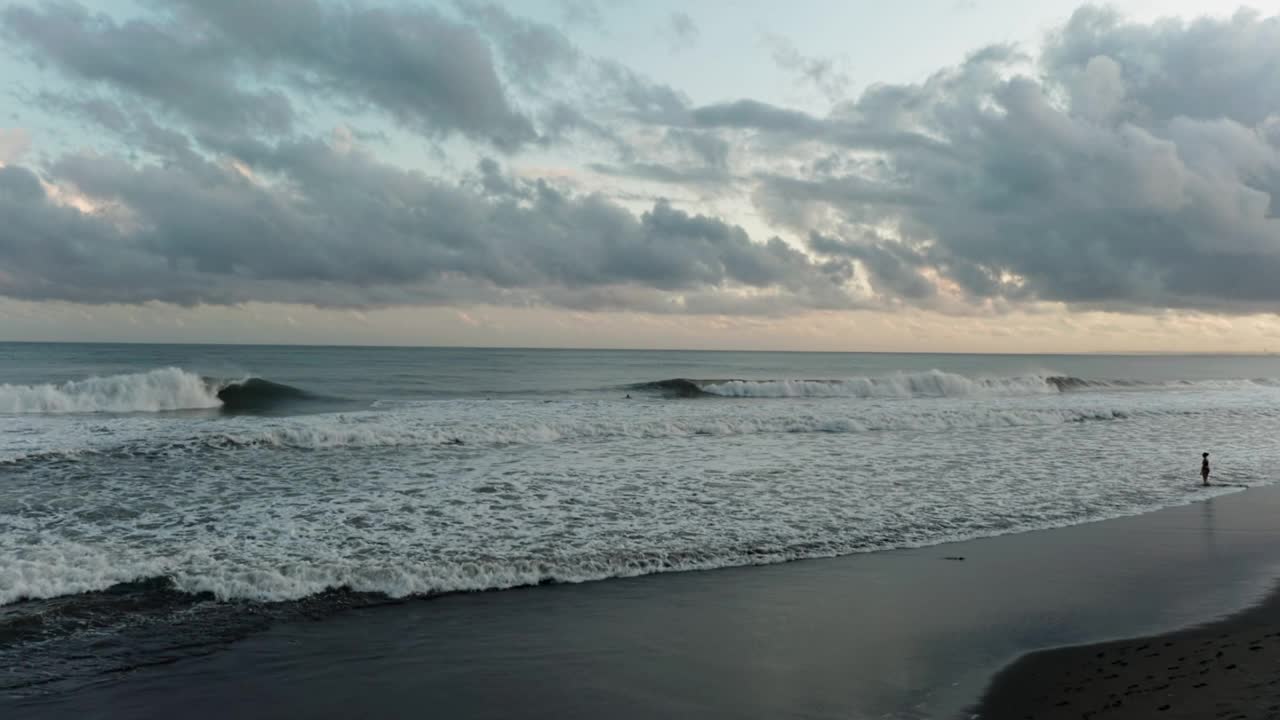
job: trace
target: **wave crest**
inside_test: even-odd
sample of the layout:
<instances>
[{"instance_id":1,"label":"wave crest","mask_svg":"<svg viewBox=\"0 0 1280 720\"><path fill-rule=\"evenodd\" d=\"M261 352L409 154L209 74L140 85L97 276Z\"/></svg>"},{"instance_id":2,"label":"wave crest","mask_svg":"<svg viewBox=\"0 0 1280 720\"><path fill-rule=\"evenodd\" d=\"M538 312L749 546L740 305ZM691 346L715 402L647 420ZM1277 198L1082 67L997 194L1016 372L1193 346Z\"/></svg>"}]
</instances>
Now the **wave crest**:
<instances>
[{"instance_id":1,"label":"wave crest","mask_svg":"<svg viewBox=\"0 0 1280 720\"><path fill-rule=\"evenodd\" d=\"M313 398L310 394L297 388L253 377L234 380L210 379L176 367L168 367L145 372L96 377L56 384L22 385L0 384L0 414L133 413L137 413L220 408L229 411L252 411L263 410L285 402Z\"/></svg>"},{"instance_id":2,"label":"wave crest","mask_svg":"<svg viewBox=\"0 0 1280 720\"><path fill-rule=\"evenodd\" d=\"M904 373L874 377L859 377L837 380L776 379L772 380L720 379L698 379L678 378L636 385L634 389L654 391L667 396L686 397L710 396L744 398L827 398L831 397L872 398L960 397L975 396L1014 396L1056 393L1110 385L1103 382L1065 376L1044 375L980 378L970 378L962 375L933 370L928 372Z\"/></svg>"},{"instance_id":3,"label":"wave crest","mask_svg":"<svg viewBox=\"0 0 1280 720\"><path fill-rule=\"evenodd\" d=\"M115 412L152 412L221 407L214 388L201 376L171 366L146 372L90 378L58 384L24 385L0 385L0 413L29 414Z\"/></svg>"}]
</instances>

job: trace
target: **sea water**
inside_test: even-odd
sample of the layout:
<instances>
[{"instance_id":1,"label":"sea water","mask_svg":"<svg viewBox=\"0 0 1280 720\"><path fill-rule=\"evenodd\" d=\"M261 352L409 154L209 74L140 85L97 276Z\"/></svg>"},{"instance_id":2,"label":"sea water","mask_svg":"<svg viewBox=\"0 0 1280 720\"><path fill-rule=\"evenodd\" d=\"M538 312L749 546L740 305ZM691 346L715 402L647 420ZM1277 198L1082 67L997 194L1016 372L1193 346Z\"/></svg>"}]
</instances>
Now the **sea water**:
<instances>
[{"instance_id":1,"label":"sea water","mask_svg":"<svg viewBox=\"0 0 1280 720\"><path fill-rule=\"evenodd\" d=\"M993 356L790 353L0 344L0 662L19 669L0 680L9 691L73 684L109 671L214 648L282 616L324 617L345 607L384 599L756 564L918 546L1131 515L1273 481L1280 459L1280 357ZM1211 451L1216 486L1200 488L1198 469L1201 451Z\"/></svg>"}]
</instances>

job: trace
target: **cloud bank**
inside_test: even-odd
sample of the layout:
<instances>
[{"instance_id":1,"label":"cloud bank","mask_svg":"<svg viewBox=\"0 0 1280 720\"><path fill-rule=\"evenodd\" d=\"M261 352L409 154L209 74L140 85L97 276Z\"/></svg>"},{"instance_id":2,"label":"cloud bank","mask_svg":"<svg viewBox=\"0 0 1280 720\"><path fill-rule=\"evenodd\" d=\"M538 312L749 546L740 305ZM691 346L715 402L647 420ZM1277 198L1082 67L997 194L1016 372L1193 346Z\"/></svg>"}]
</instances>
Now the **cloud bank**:
<instances>
[{"instance_id":1,"label":"cloud bank","mask_svg":"<svg viewBox=\"0 0 1280 720\"><path fill-rule=\"evenodd\" d=\"M74 2L11 5L0 12L3 37L33 68L34 103L87 124L102 141L34 160L29 131L0 131L0 294L16 299L108 303L233 304L258 301L337 307L491 304L671 313L782 314L817 309L917 307L972 314L1051 302L1086 308L1145 312L1167 308L1256 313L1280 308L1280 229L1273 210L1280 168L1280 19L1243 11L1229 18L1138 24L1108 10L1083 7L1034 54L1016 47L990 46L914 85L872 85L855 98L831 63L775 41L775 58L837 102L820 116L750 97L698 107L680 92L608 59L588 57L558 28L517 17L499 5L467 1L445 8L304 0L183 0L126 19L93 12ZM710 194L759 219L749 223L698 204ZM693 43L698 28L681 14L659 30ZM401 159L406 140L446 158L448 162ZM537 172L556 157L564 172ZM577 19L590 4L564 3ZM657 198L634 188L662 187Z\"/></svg>"}]
</instances>

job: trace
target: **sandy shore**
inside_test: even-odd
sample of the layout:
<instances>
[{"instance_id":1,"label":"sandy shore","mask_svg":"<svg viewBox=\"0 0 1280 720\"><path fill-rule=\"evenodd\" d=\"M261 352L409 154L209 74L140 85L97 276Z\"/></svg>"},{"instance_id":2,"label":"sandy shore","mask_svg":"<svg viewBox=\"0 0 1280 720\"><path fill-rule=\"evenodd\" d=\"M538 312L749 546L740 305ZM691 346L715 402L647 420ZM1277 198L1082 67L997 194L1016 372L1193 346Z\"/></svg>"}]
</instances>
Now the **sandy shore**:
<instances>
[{"instance_id":1,"label":"sandy shore","mask_svg":"<svg viewBox=\"0 0 1280 720\"><path fill-rule=\"evenodd\" d=\"M998 676L975 713L984 720L1082 718L1221 718L1225 720L1280 718L1280 594L1274 594L1261 604L1218 623L1144 638L1038 652L1024 657Z\"/></svg>"},{"instance_id":2,"label":"sandy shore","mask_svg":"<svg viewBox=\"0 0 1280 720\"><path fill-rule=\"evenodd\" d=\"M0 698L0 717L9 718L391 718L433 716L464 718L740 718L941 719L962 717L998 673L1028 652L1170 631L1228 616L1264 598L1280 572L1280 488L1264 488L1130 518L925 548L765 566L453 596L343 612L320 621L283 623L200 657L89 680L80 686ZM987 706L993 717L1080 717L1106 700L1134 706L1133 717L1218 717L1217 701L1248 717L1269 717L1255 685L1266 681L1280 638L1251 618L1244 614L1206 635L1180 634L1139 651L1142 642L1034 655L1001 676ZM1058 689L1074 688L1065 705L1015 712ZM1018 694L1038 681L1046 691Z\"/></svg>"}]
</instances>

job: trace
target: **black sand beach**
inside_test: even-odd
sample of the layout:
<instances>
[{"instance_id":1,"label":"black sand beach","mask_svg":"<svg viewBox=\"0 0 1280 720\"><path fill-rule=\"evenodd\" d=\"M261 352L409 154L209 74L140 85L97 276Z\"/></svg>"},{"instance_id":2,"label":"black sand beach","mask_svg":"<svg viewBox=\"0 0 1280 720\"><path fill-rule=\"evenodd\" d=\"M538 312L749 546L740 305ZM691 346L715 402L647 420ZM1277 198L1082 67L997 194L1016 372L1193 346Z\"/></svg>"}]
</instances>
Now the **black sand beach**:
<instances>
[{"instance_id":1,"label":"black sand beach","mask_svg":"<svg viewBox=\"0 0 1280 720\"><path fill-rule=\"evenodd\" d=\"M212 655L108 677L72 693L5 697L0 709L9 718L277 717L509 717L856 717L920 718L964 716L998 670L1029 651L1165 632L1226 616L1262 599L1280 569L1275 519L1280 508L1280 489L1265 488L1131 518L919 549L768 566L444 597L352 611L317 622L285 622Z\"/></svg>"},{"instance_id":2,"label":"black sand beach","mask_svg":"<svg viewBox=\"0 0 1280 720\"><path fill-rule=\"evenodd\" d=\"M975 713L985 720L1037 718L1217 718L1247 720L1280 717L1280 594L1274 594L1258 606L1221 621L1162 635L1033 653L1000 674Z\"/></svg>"}]
</instances>

